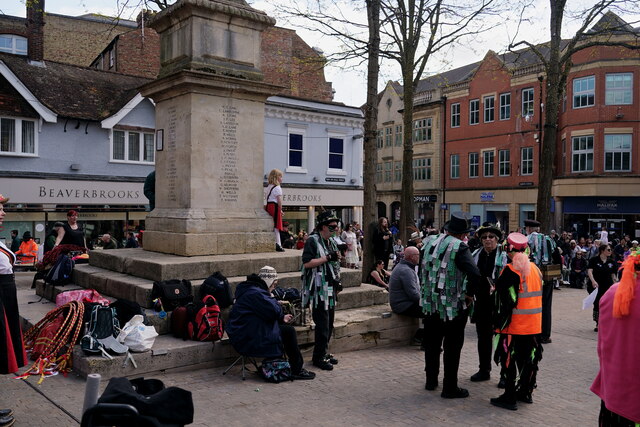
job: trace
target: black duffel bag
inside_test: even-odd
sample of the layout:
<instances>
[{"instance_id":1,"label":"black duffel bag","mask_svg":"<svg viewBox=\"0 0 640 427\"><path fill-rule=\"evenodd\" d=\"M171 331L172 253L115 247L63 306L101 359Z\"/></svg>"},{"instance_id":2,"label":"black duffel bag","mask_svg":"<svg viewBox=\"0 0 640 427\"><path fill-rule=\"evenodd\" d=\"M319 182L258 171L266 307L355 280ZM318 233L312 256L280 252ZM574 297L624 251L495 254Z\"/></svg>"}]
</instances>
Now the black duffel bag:
<instances>
[{"instance_id":1,"label":"black duffel bag","mask_svg":"<svg viewBox=\"0 0 640 427\"><path fill-rule=\"evenodd\" d=\"M161 301L162 307L166 312L173 311L175 308L186 305L188 303L193 301L191 286L191 282L189 280L171 279L169 280L154 282L151 294L152 301L158 299Z\"/></svg>"}]
</instances>

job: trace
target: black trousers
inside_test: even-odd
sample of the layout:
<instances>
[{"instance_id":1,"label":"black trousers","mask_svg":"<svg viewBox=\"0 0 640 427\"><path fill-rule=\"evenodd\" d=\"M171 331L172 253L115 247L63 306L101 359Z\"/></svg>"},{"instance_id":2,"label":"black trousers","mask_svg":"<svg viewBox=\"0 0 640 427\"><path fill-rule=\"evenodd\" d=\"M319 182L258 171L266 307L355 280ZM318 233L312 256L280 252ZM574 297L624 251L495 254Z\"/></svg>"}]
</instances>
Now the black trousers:
<instances>
[{"instance_id":1,"label":"black trousers","mask_svg":"<svg viewBox=\"0 0 640 427\"><path fill-rule=\"evenodd\" d=\"M425 348L425 363L426 379L428 383L437 383L439 374L440 362L440 349L444 348L443 360L444 368L443 391L455 391L457 387L457 377L461 351L464 341L464 331L467 321L468 315L468 311L465 310L453 319L447 321L440 319L440 313L428 314L425 318L425 335L423 341Z\"/></svg>"},{"instance_id":2,"label":"black trousers","mask_svg":"<svg viewBox=\"0 0 640 427\"><path fill-rule=\"evenodd\" d=\"M554 284L553 281L543 281L542 298L542 327L541 338L544 340L550 338L551 334L552 318L552 301Z\"/></svg>"},{"instance_id":3,"label":"black trousers","mask_svg":"<svg viewBox=\"0 0 640 427\"><path fill-rule=\"evenodd\" d=\"M401 312L400 312L396 314L417 318L425 318L426 315L425 315L421 306L417 302L412 304L409 308Z\"/></svg>"},{"instance_id":4,"label":"black trousers","mask_svg":"<svg viewBox=\"0 0 640 427\"><path fill-rule=\"evenodd\" d=\"M303 366L303 358L298 346L296 330L292 325L286 324L280 324L280 333L283 345L284 351L289 361L291 367L292 373L296 374L300 372Z\"/></svg>"},{"instance_id":5,"label":"black trousers","mask_svg":"<svg viewBox=\"0 0 640 427\"><path fill-rule=\"evenodd\" d=\"M315 324L314 336L315 340L313 354L313 361L319 362L323 360L328 353L328 346L331 335L333 331L334 319L335 312L333 308L326 310L321 306L312 309L312 318Z\"/></svg>"},{"instance_id":6,"label":"black trousers","mask_svg":"<svg viewBox=\"0 0 640 427\"><path fill-rule=\"evenodd\" d=\"M501 362L502 372L505 376L506 381L505 394L515 402L517 391L525 394L532 393L536 385L536 380L538 368L538 362L542 357L537 335L511 335L511 341L508 347L508 353L504 353L501 358ZM501 340L499 345L504 345L502 340L508 339L506 335L501 335ZM536 355L532 358L532 351L537 348Z\"/></svg>"},{"instance_id":7,"label":"black trousers","mask_svg":"<svg viewBox=\"0 0 640 427\"><path fill-rule=\"evenodd\" d=\"M13 273L12 274L0 275L0 374L4 374L15 373L21 367L27 363L20 323L19 309L17 299L16 286Z\"/></svg>"},{"instance_id":8,"label":"black trousers","mask_svg":"<svg viewBox=\"0 0 640 427\"><path fill-rule=\"evenodd\" d=\"M486 313L479 313L475 316L475 323L478 340L477 343L477 347L479 362L479 371L489 372L491 371L492 351L492 343L494 334L491 317L491 312Z\"/></svg>"}]
</instances>

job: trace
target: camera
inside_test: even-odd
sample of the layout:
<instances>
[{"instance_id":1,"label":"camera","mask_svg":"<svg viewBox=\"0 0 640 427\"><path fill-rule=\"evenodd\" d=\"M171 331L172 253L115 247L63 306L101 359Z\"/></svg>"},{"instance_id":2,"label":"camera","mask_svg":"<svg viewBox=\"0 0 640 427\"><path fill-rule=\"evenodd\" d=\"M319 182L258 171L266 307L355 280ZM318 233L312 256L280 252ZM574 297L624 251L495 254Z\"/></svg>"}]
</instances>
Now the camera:
<instances>
[{"instance_id":1,"label":"camera","mask_svg":"<svg viewBox=\"0 0 640 427\"><path fill-rule=\"evenodd\" d=\"M337 251L332 251L328 253L329 261L338 261L339 258L338 253Z\"/></svg>"}]
</instances>

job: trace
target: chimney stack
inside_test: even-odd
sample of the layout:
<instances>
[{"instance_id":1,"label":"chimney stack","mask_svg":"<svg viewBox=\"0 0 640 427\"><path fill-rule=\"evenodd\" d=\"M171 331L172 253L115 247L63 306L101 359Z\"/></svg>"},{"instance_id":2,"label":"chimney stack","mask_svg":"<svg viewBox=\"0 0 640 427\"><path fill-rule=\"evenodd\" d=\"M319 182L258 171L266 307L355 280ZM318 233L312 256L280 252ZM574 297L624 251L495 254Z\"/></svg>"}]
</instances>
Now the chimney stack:
<instances>
[{"instance_id":1,"label":"chimney stack","mask_svg":"<svg viewBox=\"0 0 640 427\"><path fill-rule=\"evenodd\" d=\"M42 61L44 54L44 14L45 0L29 0L27 3L27 21L28 47L28 56L31 61Z\"/></svg>"}]
</instances>

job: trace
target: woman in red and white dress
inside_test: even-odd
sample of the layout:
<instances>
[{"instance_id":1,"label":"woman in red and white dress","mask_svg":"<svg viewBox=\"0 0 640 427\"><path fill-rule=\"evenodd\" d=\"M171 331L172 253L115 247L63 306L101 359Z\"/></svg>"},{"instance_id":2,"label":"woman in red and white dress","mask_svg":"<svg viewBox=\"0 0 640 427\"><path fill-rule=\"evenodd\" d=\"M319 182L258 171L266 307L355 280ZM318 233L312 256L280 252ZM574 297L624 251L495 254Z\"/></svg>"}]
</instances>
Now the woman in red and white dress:
<instances>
[{"instance_id":1,"label":"woman in red and white dress","mask_svg":"<svg viewBox=\"0 0 640 427\"><path fill-rule=\"evenodd\" d=\"M283 212L282 209L282 200L283 194L281 186L283 179L283 172L277 169L274 169L270 171L268 178L268 185L265 190L266 208L267 212L273 217L274 223L274 231L276 246L276 251L282 252L284 250L281 243L280 232L284 229L282 223Z\"/></svg>"},{"instance_id":2,"label":"woman in red and white dress","mask_svg":"<svg viewBox=\"0 0 640 427\"><path fill-rule=\"evenodd\" d=\"M0 374L12 374L17 372L19 368L26 365L27 358L25 352L18 308L15 278L13 272L13 266L16 260L16 255L0 241ZM0 426L8 426L13 424L12 409L0 409ZM0 225L4 220L5 214L3 206L9 199L0 194Z\"/></svg>"}]
</instances>

